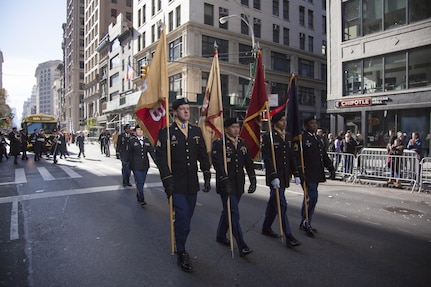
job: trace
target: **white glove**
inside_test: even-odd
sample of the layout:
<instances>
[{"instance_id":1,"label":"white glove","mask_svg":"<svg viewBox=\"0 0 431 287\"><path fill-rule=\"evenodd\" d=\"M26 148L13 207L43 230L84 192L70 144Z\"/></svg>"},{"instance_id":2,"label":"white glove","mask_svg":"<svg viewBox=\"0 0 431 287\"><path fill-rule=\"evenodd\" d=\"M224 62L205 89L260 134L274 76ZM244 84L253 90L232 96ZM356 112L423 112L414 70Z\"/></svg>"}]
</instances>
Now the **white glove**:
<instances>
[{"instance_id":1,"label":"white glove","mask_svg":"<svg viewBox=\"0 0 431 287\"><path fill-rule=\"evenodd\" d=\"M280 182L279 178L276 178L271 181L271 186L272 184L273 188L280 188Z\"/></svg>"},{"instance_id":2,"label":"white glove","mask_svg":"<svg viewBox=\"0 0 431 287\"><path fill-rule=\"evenodd\" d=\"M295 177L294 180L296 185L298 185L302 182L301 181L299 177Z\"/></svg>"}]
</instances>

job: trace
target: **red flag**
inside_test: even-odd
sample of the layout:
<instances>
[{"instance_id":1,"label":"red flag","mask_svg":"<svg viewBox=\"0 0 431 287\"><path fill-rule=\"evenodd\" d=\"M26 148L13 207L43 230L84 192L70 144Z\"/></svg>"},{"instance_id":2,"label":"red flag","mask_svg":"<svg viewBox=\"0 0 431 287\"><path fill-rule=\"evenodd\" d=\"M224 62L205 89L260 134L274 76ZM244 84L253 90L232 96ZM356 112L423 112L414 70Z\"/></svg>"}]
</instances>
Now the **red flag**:
<instances>
[{"instance_id":1,"label":"red flag","mask_svg":"<svg viewBox=\"0 0 431 287\"><path fill-rule=\"evenodd\" d=\"M165 27L163 27L162 33L153 58L150 64L148 73L143 86L143 90L135 108L136 119L153 146L157 140L159 130L166 125L166 98L168 94L168 80L166 48L166 40Z\"/></svg>"},{"instance_id":2,"label":"red flag","mask_svg":"<svg viewBox=\"0 0 431 287\"><path fill-rule=\"evenodd\" d=\"M217 139L222 137L223 129L223 117L222 119L223 112L222 97L221 90L220 73L218 55L217 50L214 54L214 58L209 76L204 98L201 112L201 116L199 122L205 142L207 150L207 152L210 152L212 147L212 142Z\"/></svg>"},{"instance_id":3,"label":"red flag","mask_svg":"<svg viewBox=\"0 0 431 287\"><path fill-rule=\"evenodd\" d=\"M253 87L250 102L244 122L241 131L240 136L245 139L249 147L251 154L252 159L255 160L258 156L260 152L261 134L260 132L261 128L261 114L267 106L268 100L265 83L264 74L262 63L262 55L260 50L257 56L257 65Z\"/></svg>"}]
</instances>

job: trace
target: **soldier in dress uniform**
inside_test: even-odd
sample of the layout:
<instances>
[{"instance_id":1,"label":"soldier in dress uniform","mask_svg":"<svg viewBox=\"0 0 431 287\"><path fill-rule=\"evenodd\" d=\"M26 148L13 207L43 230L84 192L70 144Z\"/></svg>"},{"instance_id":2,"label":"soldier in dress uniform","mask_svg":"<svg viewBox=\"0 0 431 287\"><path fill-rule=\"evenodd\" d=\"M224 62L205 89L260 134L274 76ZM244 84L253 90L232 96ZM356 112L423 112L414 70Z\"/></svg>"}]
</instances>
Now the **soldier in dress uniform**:
<instances>
[{"instance_id":1,"label":"soldier in dress uniform","mask_svg":"<svg viewBox=\"0 0 431 287\"><path fill-rule=\"evenodd\" d=\"M28 136L25 130L23 129L20 130L21 144L21 149L22 153L21 158L23 160L28 160L27 152L27 148L28 142L29 141Z\"/></svg>"},{"instance_id":2,"label":"soldier in dress uniform","mask_svg":"<svg viewBox=\"0 0 431 287\"><path fill-rule=\"evenodd\" d=\"M216 241L225 245L230 245L230 241L226 236L229 226L227 204L228 197L230 200L230 205L232 228L232 233L237 243L240 256L243 257L253 252L247 245L243 238L243 235L239 220L240 219L239 204L241 197L244 192L245 178L244 168L246 169L250 182L248 193L253 193L256 189L256 177L253 160L250 155L248 147L244 139L239 138L240 130L240 124L237 118L229 118L224 121L225 139L225 157L223 154L223 140L219 139L214 142L212 148L212 162L216 172L216 192L220 194L223 208L218 227ZM224 159L226 159L227 171L225 169Z\"/></svg>"},{"instance_id":3,"label":"soldier in dress uniform","mask_svg":"<svg viewBox=\"0 0 431 287\"><path fill-rule=\"evenodd\" d=\"M306 219L305 205L304 201L303 203L301 212L302 218L300 225L300 229L306 232L309 237L313 237L317 230L311 226L311 224L318 198L318 183L327 181L324 171L325 166L329 170L331 179L335 179L335 169L330 159L324 146L316 134L317 128L317 121L313 115L313 117L309 117L304 120L304 129L302 133L302 144L305 173L305 177L308 199L308 223ZM295 150L299 151L299 149L296 145Z\"/></svg>"},{"instance_id":4,"label":"soldier in dress uniform","mask_svg":"<svg viewBox=\"0 0 431 287\"><path fill-rule=\"evenodd\" d=\"M167 128L162 128L159 132L156 147L156 159L165 191L168 197L172 196L173 207L175 211L175 220L174 224L176 248L178 263L182 270L189 272L193 270L189 255L185 249L187 237L190 231L190 224L196 203L197 197L197 192L199 191L198 166L197 162L200 161L200 168L203 172L205 182L203 191L206 192L210 191L210 163L201 129L199 127L189 124L190 112L187 98L182 98L174 101L172 107L174 112L175 120L169 128L169 134ZM168 141L170 145L171 163L171 169L169 169L168 162L168 149L167 147Z\"/></svg>"},{"instance_id":5,"label":"soldier in dress uniform","mask_svg":"<svg viewBox=\"0 0 431 287\"><path fill-rule=\"evenodd\" d=\"M55 164L58 162L56 156L60 153L61 155L61 146L64 141L64 136L61 134L59 129L55 129L55 132L54 137L52 141L52 146L51 148L53 156L53 163Z\"/></svg>"},{"instance_id":6,"label":"soldier in dress uniform","mask_svg":"<svg viewBox=\"0 0 431 287\"><path fill-rule=\"evenodd\" d=\"M12 131L8 134L8 138L10 142L10 153L13 157L14 155L14 164L17 164L17 159L20 153L21 145L21 136L16 127L13 127Z\"/></svg>"},{"instance_id":7,"label":"soldier in dress uniform","mask_svg":"<svg viewBox=\"0 0 431 287\"><path fill-rule=\"evenodd\" d=\"M128 151L129 143L131 136L130 124L126 124L125 126L124 124L124 132L119 135L117 145L116 152L119 156L122 163L122 182L124 187L127 186L132 186L130 183L130 174L131 176L130 164L128 161Z\"/></svg>"},{"instance_id":8,"label":"soldier in dress uniform","mask_svg":"<svg viewBox=\"0 0 431 287\"><path fill-rule=\"evenodd\" d=\"M279 112L270 119L274 127L271 135L268 133L263 136L262 149L262 155L265 167L266 175L266 183L270 188L270 196L266 208L264 222L263 220L262 234L274 238L278 238L281 236L274 232L271 227L278 213L277 198L277 188L279 193L281 216L283 232L286 239L286 247L295 247L302 244L293 236L289 223L287 215L287 202L285 196L285 189L288 188L293 174L295 177L295 183L300 183L297 159L292 148L292 140L290 134L286 133L287 121L284 112ZM274 167L271 144L273 145L276 170ZM270 137L272 135L272 143Z\"/></svg>"},{"instance_id":9,"label":"soldier in dress uniform","mask_svg":"<svg viewBox=\"0 0 431 287\"><path fill-rule=\"evenodd\" d=\"M133 171L136 182L137 191L137 200L143 208L147 204L144 197L144 186L149 166L150 168L148 154L155 160L155 152L148 138L144 137L144 133L140 126L136 124L135 131L136 136L129 140L128 155L128 161L130 165L130 169Z\"/></svg>"},{"instance_id":10,"label":"soldier in dress uniform","mask_svg":"<svg viewBox=\"0 0 431 287\"><path fill-rule=\"evenodd\" d=\"M32 145L34 154L34 161L38 161L39 159L40 153L40 149L38 150L36 149L41 147L39 146L37 146L37 139L39 134L38 129L34 129L34 132L30 135L30 139L29 140Z\"/></svg>"}]
</instances>

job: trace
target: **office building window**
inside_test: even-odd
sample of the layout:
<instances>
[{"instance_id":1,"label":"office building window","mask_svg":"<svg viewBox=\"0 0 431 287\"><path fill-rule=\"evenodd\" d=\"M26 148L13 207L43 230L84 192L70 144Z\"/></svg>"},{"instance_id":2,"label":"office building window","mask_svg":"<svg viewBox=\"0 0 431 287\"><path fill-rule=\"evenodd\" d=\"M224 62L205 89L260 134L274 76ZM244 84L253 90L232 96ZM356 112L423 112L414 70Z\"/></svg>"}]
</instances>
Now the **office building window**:
<instances>
[{"instance_id":1,"label":"office building window","mask_svg":"<svg viewBox=\"0 0 431 287\"><path fill-rule=\"evenodd\" d=\"M321 63L321 80L326 81L327 79L327 65L323 63Z\"/></svg>"},{"instance_id":2,"label":"office building window","mask_svg":"<svg viewBox=\"0 0 431 287\"><path fill-rule=\"evenodd\" d=\"M314 29L314 12L312 10L308 10L308 28L312 30Z\"/></svg>"},{"instance_id":3,"label":"office building window","mask_svg":"<svg viewBox=\"0 0 431 287\"><path fill-rule=\"evenodd\" d=\"M179 73L170 77L169 78L169 92L176 92L177 96L182 96L182 77L181 73Z\"/></svg>"},{"instance_id":4,"label":"office building window","mask_svg":"<svg viewBox=\"0 0 431 287\"><path fill-rule=\"evenodd\" d=\"M428 47L423 47L411 50L408 54L409 63L408 74L408 80L409 88L431 87L431 57L428 55L431 55L431 46L426 46Z\"/></svg>"},{"instance_id":5,"label":"office building window","mask_svg":"<svg viewBox=\"0 0 431 287\"><path fill-rule=\"evenodd\" d=\"M409 23L411 23L419 21L426 19L431 18L431 8L430 6L431 4L429 0L409 0L408 3L409 3L408 10L408 15Z\"/></svg>"},{"instance_id":6,"label":"office building window","mask_svg":"<svg viewBox=\"0 0 431 287\"><path fill-rule=\"evenodd\" d=\"M254 18L253 23L253 28L255 37L260 38L261 36L261 19L257 18Z\"/></svg>"},{"instance_id":7,"label":"office building window","mask_svg":"<svg viewBox=\"0 0 431 287\"><path fill-rule=\"evenodd\" d=\"M305 50L305 34L303 33L299 33L299 37L300 47L301 50Z\"/></svg>"},{"instance_id":8,"label":"office building window","mask_svg":"<svg viewBox=\"0 0 431 287\"><path fill-rule=\"evenodd\" d=\"M116 73L110 77L110 87L113 87L118 85L119 83L119 74L118 72Z\"/></svg>"},{"instance_id":9,"label":"office building window","mask_svg":"<svg viewBox=\"0 0 431 287\"><path fill-rule=\"evenodd\" d=\"M146 5L143 5L142 8L142 23L146 23Z\"/></svg>"},{"instance_id":10,"label":"office building window","mask_svg":"<svg viewBox=\"0 0 431 287\"><path fill-rule=\"evenodd\" d=\"M215 38L210 36L202 35L202 57L213 57L214 53L214 42L216 42L218 46L219 60L223 60L227 61L229 57L228 42L229 41L217 38Z\"/></svg>"},{"instance_id":11,"label":"office building window","mask_svg":"<svg viewBox=\"0 0 431 287\"><path fill-rule=\"evenodd\" d=\"M170 61L174 61L182 57L182 37L181 37L169 43L169 59Z\"/></svg>"},{"instance_id":12,"label":"office building window","mask_svg":"<svg viewBox=\"0 0 431 287\"><path fill-rule=\"evenodd\" d=\"M241 0L241 4L247 6L248 8L249 4L249 0Z\"/></svg>"},{"instance_id":13,"label":"office building window","mask_svg":"<svg viewBox=\"0 0 431 287\"><path fill-rule=\"evenodd\" d=\"M290 30L287 28L283 28L283 45L289 46L289 40L290 42L289 38Z\"/></svg>"},{"instance_id":14,"label":"office building window","mask_svg":"<svg viewBox=\"0 0 431 287\"><path fill-rule=\"evenodd\" d=\"M299 6L299 23L301 26L305 26L305 8L303 6Z\"/></svg>"},{"instance_id":15,"label":"office building window","mask_svg":"<svg viewBox=\"0 0 431 287\"><path fill-rule=\"evenodd\" d=\"M326 35L327 31L327 29L326 16L322 16L322 33Z\"/></svg>"},{"instance_id":16,"label":"office building window","mask_svg":"<svg viewBox=\"0 0 431 287\"><path fill-rule=\"evenodd\" d=\"M308 36L308 51L312 53L314 52L314 37L310 36Z\"/></svg>"},{"instance_id":17,"label":"office building window","mask_svg":"<svg viewBox=\"0 0 431 287\"><path fill-rule=\"evenodd\" d=\"M240 64L249 65L249 64L254 62L252 47L249 45L241 44L240 42L239 47L239 62Z\"/></svg>"},{"instance_id":18,"label":"office building window","mask_svg":"<svg viewBox=\"0 0 431 287\"><path fill-rule=\"evenodd\" d=\"M151 0L151 12L152 10L151 15L153 16L155 15L156 7L155 1L157 0Z\"/></svg>"},{"instance_id":19,"label":"office building window","mask_svg":"<svg viewBox=\"0 0 431 287\"><path fill-rule=\"evenodd\" d=\"M168 18L168 30L171 31L173 30L174 23L173 12L172 10L170 13L169 11Z\"/></svg>"},{"instance_id":20,"label":"office building window","mask_svg":"<svg viewBox=\"0 0 431 287\"><path fill-rule=\"evenodd\" d=\"M285 20L289 20L289 1L287 0L283 0L283 19Z\"/></svg>"},{"instance_id":21,"label":"office building window","mask_svg":"<svg viewBox=\"0 0 431 287\"><path fill-rule=\"evenodd\" d=\"M306 60L307 59L298 58L298 72L300 76L305 76L307 77L314 78L314 61Z\"/></svg>"},{"instance_id":22,"label":"office building window","mask_svg":"<svg viewBox=\"0 0 431 287\"><path fill-rule=\"evenodd\" d=\"M176 27L179 27L181 24L181 7L180 5L176 7Z\"/></svg>"},{"instance_id":23,"label":"office building window","mask_svg":"<svg viewBox=\"0 0 431 287\"><path fill-rule=\"evenodd\" d=\"M391 28L398 27L398 26L406 24L406 1L404 0L385 0L384 11L384 28L385 30ZM412 1L414 0L409 0Z\"/></svg>"},{"instance_id":24,"label":"office building window","mask_svg":"<svg viewBox=\"0 0 431 287\"><path fill-rule=\"evenodd\" d=\"M278 43L279 43L280 27L279 25L275 24L273 24L273 42Z\"/></svg>"},{"instance_id":25,"label":"office building window","mask_svg":"<svg viewBox=\"0 0 431 287\"><path fill-rule=\"evenodd\" d=\"M360 10L361 10L359 4L361 0L352 0L342 3L343 23L343 40L347 40L354 39L361 36L361 29L360 25L361 21Z\"/></svg>"},{"instance_id":26,"label":"office building window","mask_svg":"<svg viewBox=\"0 0 431 287\"><path fill-rule=\"evenodd\" d=\"M156 34L155 33L155 25L152 25L151 28L151 42L154 43L155 41Z\"/></svg>"},{"instance_id":27,"label":"office building window","mask_svg":"<svg viewBox=\"0 0 431 287\"><path fill-rule=\"evenodd\" d=\"M361 94L362 92L362 62L363 61L359 60L358 61L354 61L348 62L343 64L343 69L344 73L343 77L344 79L343 84L344 82L343 95Z\"/></svg>"},{"instance_id":28,"label":"office building window","mask_svg":"<svg viewBox=\"0 0 431 287\"><path fill-rule=\"evenodd\" d=\"M275 16L279 16L279 0L273 0L272 4L273 14Z\"/></svg>"},{"instance_id":29,"label":"office building window","mask_svg":"<svg viewBox=\"0 0 431 287\"><path fill-rule=\"evenodd\" d=\"M301 105L306 106L310 106L315 107L316 102L316 98L314 92L315 92L313 88L303 87L304 86L299 86L298 91L298 104Z\"/></svg>"},{"instance_id":30,"label":"office building window","mask_svg":"<svg viewBox=\"0 0 431 287\"><path fill-rule=\"evenodd\" d=\"M247 24L243 21L241 21L241 33L247 35L249 34L249 28ZM242 19L243 18L248 22L249 22L248 18L245 14L241 14Z\"/></svg>"},{"instance_id":31,"label":"office building window","mask_svg":"<svg viewBox=\"0 0 431 287\"><path fill-rule=\"evenodd\" d=\"M363 15L363 25L362 23L363 34L365 35L381 31L382 29L382 0L363 0L363 4L362 5L363 9L364 9L362 13Z\"/></svg>"},{"instance_id":32,"label":"office building window","mask_svg":"<svg viewBox=\"0 0 431 287\"><path fill-rule=\"evenodd\" d=\"M380 92L382 91L383 77L383 59L382 55L377 57L373 57L364 59L364 69L363 73L364 85L364 94L371 93Z\"/></svg>"},{"instance_id":33,"label":"office building window","mask_svg":"<svg viewBox=\"0 0 431 287\"><path fill-rule=\"evenodd\" d=\"M204 3L204 24L205 24L213 26L214 24L214 6L210 4L206 3Z\"/></svg>"},{"instance_id":34,"label":"office building window","mask_svg":"<svg viewBox=\"0 0 431 287\"><path fill-rule=\"evenodd\" d=\"M261 1L259 0L253 0L253 8L259 10L261 9Z\"/></svg>"},{"instance_id":35,"label":"office building window","mask_svg":"<svg viewBox=\"0 0 431 287\"><path fill-rule=\"evenodd\" d=\"M271 69L275 71L279 71L289 73L290 71L290 60L287 54L285 54L271 51Z\"/></svg>"},{"instance_id":36,"label":"office building window","mask_svg":"<svg viewBox=\"0 0 431 287\"><path fill-rule=\"evenodd\" d=\"M221 17L228 16L229 14L229 10L225 8L221 7L219 7L219 20ZM227 22L223 24L219 22L219 28L226 29L228 29L228 22Z\"/></svg>"},{"instance_id":37,"label":"office building window","mask_svg":"<svg viewBox=\"0 0 431 287\"><path fill-rule=\"evenodd\" d=\"M385 56L384 69L384 85L385 91L392 90L401 90L406 88L406 55L405 51L400 53L396 53Z\"/></svg>"}]
</instances>

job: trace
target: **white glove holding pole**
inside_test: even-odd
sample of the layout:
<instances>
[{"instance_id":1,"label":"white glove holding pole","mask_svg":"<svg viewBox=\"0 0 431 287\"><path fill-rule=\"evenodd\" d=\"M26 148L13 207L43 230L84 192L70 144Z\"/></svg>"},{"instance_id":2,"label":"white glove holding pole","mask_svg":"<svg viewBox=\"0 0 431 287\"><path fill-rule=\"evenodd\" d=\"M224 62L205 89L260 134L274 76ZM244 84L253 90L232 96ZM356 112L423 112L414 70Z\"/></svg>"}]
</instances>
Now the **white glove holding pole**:
<instances>
[{"instance_id":1,"label":"white glove holding pole","mask_svg":"<svg viewBox=\"0 0 431 287\"><path fill-rule=\"evenodd\" d=\"M274 189L279 188L280 188L280 182L279 178L276 178L272 180L271 183L271 184Z\"/></svg>"},{"instance_id":2,"label":"white glove holding pole","mask_svg":"<svg viewBox=\"0 0 431 287\"><path fill-rule=\"evenodd\" d=\"M296 185L302 184L301 183L301 181L299 177L295 177L294 180Z\"/></svg>"}]
</instances>

